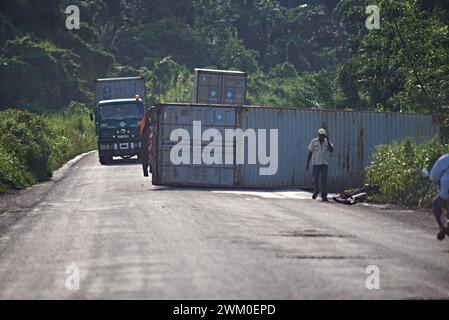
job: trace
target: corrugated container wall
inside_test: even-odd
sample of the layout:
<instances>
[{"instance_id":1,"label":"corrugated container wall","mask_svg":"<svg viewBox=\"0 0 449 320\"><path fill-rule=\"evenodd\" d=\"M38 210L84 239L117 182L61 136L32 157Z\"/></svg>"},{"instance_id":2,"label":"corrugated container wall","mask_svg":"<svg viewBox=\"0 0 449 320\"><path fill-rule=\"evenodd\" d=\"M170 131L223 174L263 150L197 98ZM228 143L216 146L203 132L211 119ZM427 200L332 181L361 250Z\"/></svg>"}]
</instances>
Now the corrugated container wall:
<instances>
[{"instance_id":1,"label":"corrugated container wall","mask_svg":"<svg viewBox=\"0 0 449 320\"><path fill-rule=\"evenodd\" d=\"M241 129L279 129L279 165L277 174L272 176L259 176L258 166L244 164L240 170L239 184L246 187L311 187L313 183L311 170L305 171L308 152L307 148L311 140L317 136L317 130L322 127L326 128L331 141L335 145L335 150L329 164L329 186L334 190L359 186L363 183L364 169L371 161L371 157L376 146L410 138L418 143L429 140L439 133L439 125L430 116L393 113L354 112L299 109L249 108L243 108L241 115Z\"/></svg>"},{"instance_id":2,"label":"corrugated container wall","mask_svg":"<svg viewBox=\"0 0 449 320\"><path fill-rule=\"evenodd\" d=\"M146 100L145 91L145 85L143 77L125 77L123 78L114 78L100 79L96 80L95 85L96 100L96 104L102 100L125 99L129 98L133 98L138 94L144 102Z\"/></svg>"},{"instance_id":3,"label":"corrugated container wall","mask_svg":"<svg viewBox=\"0 0 449 320\"><path fill-rule=\"evenodd\" d=\"M242 105L245 103L246 95L246 80L247 76L246 73L237 71L216 70L206 69L200 69L196 68L194 71L193 103L215 104L238 105Z\"/></svg>"},{"instance_id":4,"label":"corrugated container wall","mask_svg":"<svg viewBox=\"0 0 449 320\"><path fill-rule=\"evenodd\" d=\"M311 170L305 171L309 143L316 135L318 128L323 127L327 128L331 140L334 144L335 150L329 164L329 186L333 191L358 186L363 183L364 168L371 162L371 155L377 145L410 138L418 142L427 141L439 133L439 125L431 116L394 113L348 112L343 111L302 109L287 109L240 106L160 105L160 120L158 124L160 145L162 149L158 159L163 159L162 166L160 161L155 162L159 172L153 178L153 184L240 187L245 188L276 188L309 187L313 185ZM226 128L256 129L278 129L278 170L275 175L259 175L260 165L245 164L232 166L212 166L202 165L181 167L172 165L167 157L167 153L175 143L169 141L170 133L173 129L181 127L191 130L193 120L203 121L203 131L209 128L216 128L222 131ZM226 152L235 150L235 146L226 146Z\"/></svg>"}]
</instances>

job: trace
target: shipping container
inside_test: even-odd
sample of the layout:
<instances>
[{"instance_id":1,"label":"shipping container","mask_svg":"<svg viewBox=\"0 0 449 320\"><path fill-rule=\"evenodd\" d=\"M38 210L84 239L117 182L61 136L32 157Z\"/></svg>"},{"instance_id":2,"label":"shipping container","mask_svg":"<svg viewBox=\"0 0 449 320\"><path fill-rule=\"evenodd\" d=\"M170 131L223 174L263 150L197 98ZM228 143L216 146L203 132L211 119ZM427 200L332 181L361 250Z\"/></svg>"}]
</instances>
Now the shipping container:
<instances>
[{"instance_id":1,"label":"shipping container","mask_svg":"<svg viewBox=\"0 0 449 320\"><path fill-rule=\"evenodd\" d=\"M145 85L143 77L125 77L123 78L114 78L100 79L96 80L95 84L95 88L96 98L95 105L97 105L99 101L105 100L124 99L128 99L133 98L138 94L144 103L145 101Z\"/></svg>"},{"instance_id":2,"label":"shipping container","mask_svg":"<svg viewBox=\"0 0 449 320\"><path fill-rule=\"evenodd\" d=\"M272 108L249 106L182 104L163 104L156 106L157 120L155 132L156 157L153 174L153 184L158 185L220 187L251 188L309 188L313 185L311 169L306 172L307 148L311 140L317 136L317 130L322 127L326 128L331 141L336 147L329 164L329 187L334 191L359 186L363 183L364 169L371 161L371 156L376 146L402 140L409 138L417 142L427 141L439 134L439 124L432 116L396 113L355 112L330 110ZM235 160L233 164L210 165L202 164L174 165L170 159L170 151L178 142L170 141L170 135L175 129L182 128L193 138L193 121L201 121L201 133L208 129L217 129L223 136L226 129L240 129L245 132L252 128L257 134L259 129L266 129L265 141L270 141L270 129L276 129L278 136L277 151L278 149L277 172L272 175L261 175L260 169L267 166L259 164L259 158L256 164L248 164L248 140L245 140L245 164L236 164L236 142L224 144L223 153L232 154ZM202 148L211 142L200 141ZM271 146L268 142L266 150L270 150ZM257 135L258 143L261 136Z\"/></svg>"},{"instance_id":3,"label":"shipping container","mask_svg":"<svg viewBox=\"0 0 449 320\"><path fill-rule=\"evenodd\" d=\"M245 103L246 95L246 82L247 74L243 72L237 71L214 70L210 69L202 69L196 68L194 71L193 103L208 104L216 104L241 105Z\"/></svg>"},{"instance_id":4,"label":"shipping container","mask_svg":"<svg viewBox=\"0 0 449 320\"><path fill-rule=\"evenodd\" d=\"M201 135L206 130L212 128L222 132L226 129L235 129L236 113L234 107L179 104L171 104L169 105L160 105L156 107L157 119L153 134L155 141L155 162L153 166L153 183L160 185L179 185L227 187L233 187L235 184L235 165L213 165L193 164L193 155L189 156L191 164L187 165L183 164L177 165L173 164L170 158L170 153L173 147L178 142L170 140L170 136L173 131L177 129L185 129L189 134L192 139L192 145L198 142L203 148L207 143L195 138L193 132L193 121L201 121L202 128ZM233 145L225 145L223 149L223 159L228 154L233 154Z\"/></svg>"}]
</instances>

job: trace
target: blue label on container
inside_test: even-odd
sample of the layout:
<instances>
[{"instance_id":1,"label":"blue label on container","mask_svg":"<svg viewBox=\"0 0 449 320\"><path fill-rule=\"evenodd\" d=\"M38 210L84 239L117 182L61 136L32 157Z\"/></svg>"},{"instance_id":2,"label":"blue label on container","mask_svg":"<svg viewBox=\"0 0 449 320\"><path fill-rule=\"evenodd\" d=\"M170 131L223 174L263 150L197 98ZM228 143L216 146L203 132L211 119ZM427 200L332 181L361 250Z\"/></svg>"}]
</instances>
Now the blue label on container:
<instances>
[{"instance_id":1,"label":"blue label on container","mask_svg":"<svg viewBox=\"0 0 449 320\"><path fill-rule=\"evenodd\" d=\"M230 101L234 101L235 99L235 90L233 89L226 89L225 94L225 100Z\"/></svg>"},{"instance_id":2,"label":"blue label on container","mask_svg":"<svg viewBox=\"0 0 449 320\"><path fill-rule=\"evenodd\" d=\"M213 100L217 100L218 98L218 90L216 89L210 89L209 94L209 99Z\"/></svg>"},{"instance_id":3,"label":"blue label on container","mask_svg":"<svg viewBox=\"0 0 449 320\"><path fill-rule=\"evenodd\" d=\"M215 120L218 122L223 122L224 120L224 112L222 111L215 111Z\"/></svg>"}]
</instances>

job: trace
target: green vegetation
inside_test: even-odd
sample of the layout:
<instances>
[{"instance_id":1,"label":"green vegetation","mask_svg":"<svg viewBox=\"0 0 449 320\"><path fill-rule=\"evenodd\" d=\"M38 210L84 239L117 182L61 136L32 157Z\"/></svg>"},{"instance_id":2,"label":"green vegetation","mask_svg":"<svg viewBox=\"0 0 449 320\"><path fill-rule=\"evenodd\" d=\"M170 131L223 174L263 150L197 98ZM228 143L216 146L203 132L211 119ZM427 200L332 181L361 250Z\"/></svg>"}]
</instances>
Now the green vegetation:
<instances>
[{"instance_id":1,"label":"green vegetation","mask_svg":"<svg viewBox=\"0 0 449 320\"><path fill-rule=\"evenodd\" d=\"M408 0L402 1L380 0L376 3L382 8L382 22L380 30L371 31L361 36L355 31L360 29L360 8L373 1L341 1L336 11L349 30L354 30L347 39L355 50L351 57L338 67L336 80L340 88L343 106L352 106L356 109L362 109L384 111L430 113L439 116L442 124L442 137L449 139L449 66L447 59L449 52L449 2L441 0ZM358 2L362 6L350 5ZM402 42L398 32L402 35Z\"/></svg>"},{"instance_id":2,"label":"green vegetation","mask_svg":"<svg viewBox=\"0 0 449 320\"><path fill-rule=\"evenodd\" d=\"M368 184L379 187L381 194L373 197L372 200L382 202L395 203L408 206L417 206L424 207L429 205L433 197L438 191L438 187L427 179L422 177L421 171L424 167L430 170L434 162L442 155L449 152L449 145L444 145L435 140L421 144L416 144L407 140L402 142L389 145L380 145L374 153L372 162L366 170L366 179Z\"/></svg>"},{"instance_id":3,"label":"green vegetation","mask_svg":"<svg viewBox=\"0 0 449 320\"><path fill-rule=\"evenodd\" d=\"M92 105L92 81L98 77L142 74L147 80L149 102L174 101L190 101L190 79L193 67L205 67L242 70L251 74L247 101L252 104L297 107L431 113L439 116L445 127L449 127L449 66L446 61L449 54L449 3L445 0L256 0L238 1L180 0L172 1L150 0L104 0L98 1L76 0L3 0L0 7L0 108L15 108L40 111L58 110L74 100ZM69 31L65 28L65 7L73 4L79 6L81 15L81 29ZM381 30L366 30L366 5L377 4L381 9ZM398 29L404 40L403 45Z\"/></svg>"},{"instance_id":4,"label":"green vegetation","mask_svg":"<svg viewBox=\"0 0 449 320\"><path fill-rule=\"evenodd\" d=\"M12 109L5 110L0 112L0 192L12 189L22 189L30 186L38 182L46 181L50 178L53 171L77 154L94 149L95 145L95 138L93 134L93 125L89 120L89 111L83 104L73 102L63 113L52 114L47 116L33 114L27 111L20 111Z\"/></svg>"},{"instance_id":5,"label":"green vegetation","mask_svg":"<svg viewBox=\"0 0 449 320\"><path fill-rule=\"evenodd\" d=\"M46 117L48 125L51 131L51 151L49 161L49 167L52 171L58 168L67 161L81 153L96 149L95 131L95 127L94 123L90 121L89 117L90 111L86 106L78 102L71 102L63 112L58 113L54 113Z\"/></svg>"}]
</instances>

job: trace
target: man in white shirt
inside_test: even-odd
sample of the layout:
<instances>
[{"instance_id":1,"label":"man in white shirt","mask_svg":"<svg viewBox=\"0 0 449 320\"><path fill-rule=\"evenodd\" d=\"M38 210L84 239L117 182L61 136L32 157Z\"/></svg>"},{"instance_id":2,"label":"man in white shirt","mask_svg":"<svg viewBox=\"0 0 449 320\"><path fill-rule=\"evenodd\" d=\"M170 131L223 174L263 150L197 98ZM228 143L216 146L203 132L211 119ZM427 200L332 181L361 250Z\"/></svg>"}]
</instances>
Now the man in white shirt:
<instances>
[{"instance_id":1,"label":"man in white shirt","mask_svg":"<svg viewBox=\"0 0 449 320\"><path fill-rule=\"evenodd\" d=\"M325 129L322 128L318 130L318 137L313 139L310 143L308 147L309 152L307 162L306 170L309 171L309 165L311 160L313 168L314 190L314 194L311 198L316 199L321 189L321 195L322 201L328 202L327 195L327 185L328 167L330 156L334 150L334 145L330 142Z\"/></svg>"}]
</instances>

